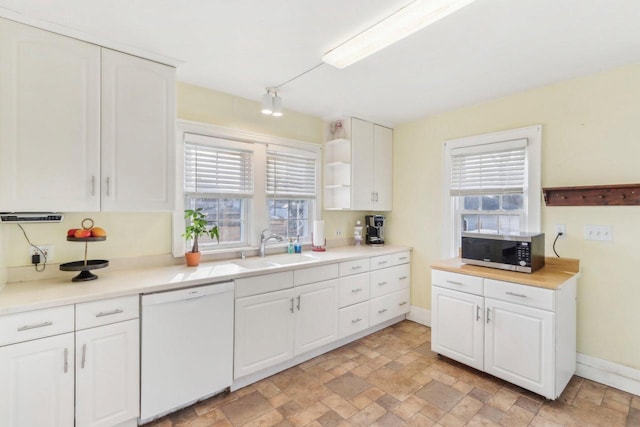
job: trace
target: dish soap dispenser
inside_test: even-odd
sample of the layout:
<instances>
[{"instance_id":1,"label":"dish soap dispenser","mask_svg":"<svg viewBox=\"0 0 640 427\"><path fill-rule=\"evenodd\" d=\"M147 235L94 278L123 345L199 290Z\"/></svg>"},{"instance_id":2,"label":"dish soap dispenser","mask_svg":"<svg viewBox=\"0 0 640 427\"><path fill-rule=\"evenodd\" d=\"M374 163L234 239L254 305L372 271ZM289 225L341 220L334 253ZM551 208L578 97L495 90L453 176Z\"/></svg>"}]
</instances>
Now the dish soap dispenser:
<instances>
[{"instance_id":1,"label":"dish soap dispenser","mask_svg":"<svg viewBox=\"0 0 640 427\"><path fill-rule=\"evenodd\" d=\"M360 246L361 244L363 227L360 222L359 219L354 227L354 242L355 246Z\"/></svg>"},{"instance_id":2,"label":"dish soap dispenser","mask_svg":"<svg viewBox=\"0 0 640 427\"><path fill-rule=\"evenodd\" d=\"M294 252L294 246L292 238L289 238L287 250L288 255L289 254L293 254Z\"/></svg>"},{"instance_id":3,"label":"dish soap dispenser","mask_svg":"<svg viewBox=\"0 0 640 427\"><path fill-rule=\"evenodd\" d=\"M302 247L299 240L299 236L298 234L297 239L294 245L294 252L297 253L301 253L302 249Z\"/></svg>"}]
</instances>

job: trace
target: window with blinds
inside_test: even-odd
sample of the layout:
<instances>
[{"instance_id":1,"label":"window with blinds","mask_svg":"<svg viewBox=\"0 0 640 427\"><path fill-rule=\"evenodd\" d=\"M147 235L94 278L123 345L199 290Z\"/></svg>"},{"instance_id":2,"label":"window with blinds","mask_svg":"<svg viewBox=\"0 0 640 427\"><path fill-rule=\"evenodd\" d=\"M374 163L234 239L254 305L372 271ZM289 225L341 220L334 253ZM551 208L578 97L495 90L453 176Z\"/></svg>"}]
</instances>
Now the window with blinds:
<instances>
[{"instance_id":1,"label":"window with blinds","mask_svg":"<svg viewBox=\"0 0 640 427\"><path fill-rule=\"evenodd\" d=\"M245 245L247 241L246 231L247 205L254 192L253 173L253 152L245 150L226 148L225 145L236 144L232 141L227 141L216 138L197 135L187 135L184 148L184 185L185 207L190 209L203 208L209 223L218 226L220 241L204 238L199 241L202 250L209 250L219 245L224 246Z\"/></svg>"},{"instance_id":2,"label":"window with blinds","mask_svg":"<svg viewBox=\"0 0 640 427\"><path fill-rule=\"evenodd\" d=\"M450 194L453 198L459 215L460 231L476 231L488 233L512 233L520 231L523 223L524 196L526 187L526 155L527 139L519 139L467 147L451 150L451 171Z\"/></svg>"},{"instance_id":3,"label":"window with blinds","mask_svg":"<svg viewBox=\"0 0 640 427\"><path fill-rule=\"evenodd\" d=\"M266 178L266 185L267 207L269 211L269 225L272 230L280 235L294 240L299 239L303 242L308 242L311 238L310 234L313 205L316 197L317 181L316 167L318 157L316 153L293 153L282 151L267 151Z\"/></svg>"}]
</instances>

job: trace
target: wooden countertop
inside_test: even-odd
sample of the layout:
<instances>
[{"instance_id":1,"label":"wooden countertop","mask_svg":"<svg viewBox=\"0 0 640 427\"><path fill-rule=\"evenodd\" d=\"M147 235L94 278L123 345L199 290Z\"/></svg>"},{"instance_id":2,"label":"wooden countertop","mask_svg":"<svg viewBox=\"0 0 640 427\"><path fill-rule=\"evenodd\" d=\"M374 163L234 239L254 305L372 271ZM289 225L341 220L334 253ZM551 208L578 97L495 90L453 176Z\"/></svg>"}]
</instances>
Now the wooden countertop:
<instances>
[{"instance_id":1,"label":"wooden countertop","mask_svg":"<svg viewBox=\"0 0 640 427\"><path fill-rule=\"evenodd\" d=\"M485 278L510 282L550 289L556 289L562 285L566 281L579 274L579 260L567 258L555 258L547 257L545 260L545 266L539 270L533 273L524 273L497 269L467 264L463 263L460 258L455 258L440 260L430 265L432 269L440 270L482 277Z\"/></svg>"}]
</instances>

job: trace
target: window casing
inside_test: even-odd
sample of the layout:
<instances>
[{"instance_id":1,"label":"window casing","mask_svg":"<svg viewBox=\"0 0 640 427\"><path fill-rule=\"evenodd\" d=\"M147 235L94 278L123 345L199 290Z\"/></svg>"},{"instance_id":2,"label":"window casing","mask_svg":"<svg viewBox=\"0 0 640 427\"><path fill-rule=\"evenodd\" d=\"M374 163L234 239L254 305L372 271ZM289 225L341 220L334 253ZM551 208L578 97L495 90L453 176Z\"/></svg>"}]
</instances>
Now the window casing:
<instances>
[{"instance_id":1,"label":"window casing","mask_svg":"<svg viewBox=\"0 0 640 427\"><path fill-rule=\"evenodd\" d=\"M444 219L443 256L458 256L461 231L477 231L485 233L510 233L540 230L540 185L541 125L518 129L445 141L444 160L445 183L444 194Z\"/></svg>"},{"instance_id":2,"label":"window casing","mask_svg":"<svg viewBox=\"0 0 640 427\"><path fill-rule=\"evenodd\" d=\"M178 189L185 197L179 197L173 217L173 256L182 256L188 244L182 236L185 224L184 208L203 207L207 211L209 220L220 227L220 243L210 239L201 239L200 244L202 252L233 251L258 248L261 230L269 228L284 236L296 237L300 232L300 240L304 243L311 239L309 230L313 220L320 217L319 205L316 200L321 180L319 164L321 156L321 145L181 120L179 120L178 149L178 174L184 177ZM313 191L285 191L281 184L287 182L286 176L293 171L278 167L277 191L268 191L268 159L269 155L284 158L288 156L298 161L291 162L290 168L297 167L301 160L313 163L313 181L315 187ZM192 165L193 152L190 144L201 146L200 160L206 164L198 170L198 177L206 178L196 187L192 181L196 171ZM249 159L241 174L232 172L237 164L225 157L234 152L245 154L243 162ZM213 153L216 149L219 169L216 176L210 169ZM300 176L290 181L297 185L302 181ZM252 181L248 183L247 176L252 176ZM230 182L243 181L242 185Z\"/></svg>"}]
</instances>

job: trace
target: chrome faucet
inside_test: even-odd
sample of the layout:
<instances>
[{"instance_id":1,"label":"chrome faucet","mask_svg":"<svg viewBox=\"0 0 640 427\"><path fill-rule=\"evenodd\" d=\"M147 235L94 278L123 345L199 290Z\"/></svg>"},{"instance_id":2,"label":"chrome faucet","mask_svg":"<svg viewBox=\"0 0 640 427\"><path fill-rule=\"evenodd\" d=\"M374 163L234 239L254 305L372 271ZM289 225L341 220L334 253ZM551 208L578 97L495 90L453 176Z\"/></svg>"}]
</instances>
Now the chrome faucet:
<instances>
[{"instance_id":1,"label":"chrome faucet","mask_svg":"<svg viewBox=\"0 0 640 427\"><path fill-rule=\"evenodd\" d=\"M267 241L272 240L276 240L279 242L283 241L283 237L276 234L272 232L268 229L266 229L262 231L260 239L260 243L259 256L264 258L265 254L265 245Z\"/></svg>"}]
</instances>

